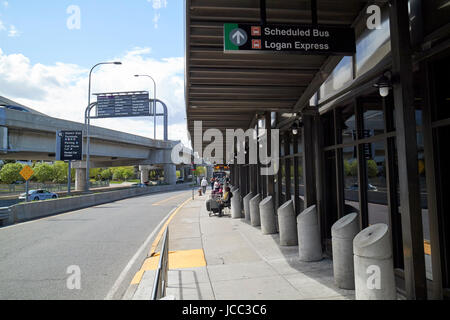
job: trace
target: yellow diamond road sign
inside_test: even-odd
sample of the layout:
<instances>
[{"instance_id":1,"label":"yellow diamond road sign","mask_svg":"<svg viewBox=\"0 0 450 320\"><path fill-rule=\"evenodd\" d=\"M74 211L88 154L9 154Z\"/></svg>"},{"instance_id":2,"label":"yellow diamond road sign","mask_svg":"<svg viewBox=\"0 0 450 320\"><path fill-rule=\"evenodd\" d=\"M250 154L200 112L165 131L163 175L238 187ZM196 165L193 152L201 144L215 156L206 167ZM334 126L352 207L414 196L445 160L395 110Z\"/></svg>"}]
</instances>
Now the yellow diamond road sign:
<instances>
[{"instance_id":1,"label":"yellow diamond road sign","mask_svg":"<svg viewBox=\"0 0 450 320\"><path fill-rule=\"evenodd\" d=\"M34 173L33 169L29 166L27 165L21 170L20 175L27 181L31 178Z\"/></svg>"}]
</instances>

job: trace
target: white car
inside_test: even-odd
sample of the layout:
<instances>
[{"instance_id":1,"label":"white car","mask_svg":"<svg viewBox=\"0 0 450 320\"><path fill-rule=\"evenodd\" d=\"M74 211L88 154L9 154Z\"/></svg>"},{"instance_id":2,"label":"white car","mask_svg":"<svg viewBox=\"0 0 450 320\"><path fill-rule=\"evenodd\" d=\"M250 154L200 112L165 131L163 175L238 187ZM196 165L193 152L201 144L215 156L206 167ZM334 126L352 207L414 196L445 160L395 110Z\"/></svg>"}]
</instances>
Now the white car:
<instances>
[{"instance_id":1,"label":"white car","mask_svg":"<svg viewBox=\"0 0 450 320\"><path fill-rule=\"evenodd\" d=\"M42 190L29 190L28 195L28 200L31 201L36 201L52 199L57 199L58 195L54 193L44 190L40 189ZM19 197L19 200L26 200L26 193L22 193Z\"/></svg>"}]
</instances>

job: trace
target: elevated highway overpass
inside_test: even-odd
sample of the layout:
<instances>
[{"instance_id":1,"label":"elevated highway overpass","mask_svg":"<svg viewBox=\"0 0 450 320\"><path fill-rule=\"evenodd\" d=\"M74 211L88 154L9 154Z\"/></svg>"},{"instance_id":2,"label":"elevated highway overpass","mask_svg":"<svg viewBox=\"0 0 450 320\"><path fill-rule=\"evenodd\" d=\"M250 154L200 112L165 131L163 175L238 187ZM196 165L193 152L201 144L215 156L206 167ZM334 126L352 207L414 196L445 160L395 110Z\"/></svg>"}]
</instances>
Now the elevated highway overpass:
<instances>
[{"instance_id":1,"label":"elevated highway overpass","mask_svg":"<svg viewBox=\"0 0 450 320\"><path fill-rule=\"evenodd\" d=\"M83 131L85 137L85 124L51 117L2 97L0 97L0 158L15 160L35 160L54 161L56 154L56 131L61 130L73 130ZM99 127L90 126L90 168L136 165L140 165L142 173L147 174L149 169L156 166L164 168L166 183L176 183L176 168L171 159L171 150L180 142L156 140L140 136ZM76 172L77 189L81 190L85 184L86 161L72 162ZM86 159L86 138L84 138L83 149L83 158Z\"/></svg>"}]
</instances>

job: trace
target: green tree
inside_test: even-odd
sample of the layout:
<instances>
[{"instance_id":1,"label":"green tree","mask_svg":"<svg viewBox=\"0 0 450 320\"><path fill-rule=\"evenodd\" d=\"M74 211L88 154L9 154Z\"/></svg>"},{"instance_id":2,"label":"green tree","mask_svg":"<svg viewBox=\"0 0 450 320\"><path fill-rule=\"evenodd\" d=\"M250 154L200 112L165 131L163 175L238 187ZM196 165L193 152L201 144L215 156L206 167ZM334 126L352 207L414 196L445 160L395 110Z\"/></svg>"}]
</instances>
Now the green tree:
<instances>
[{"instance_id":1,"label":"green tree","mask_svg":"<svg viewBox=\"0 0 450 320\"><path fill-rule=\"evenodd\" d=\"M345 176L350 176L351 174L351 166L348 160L344 160L344 172Z\"/></svg>"},{"instance_id":2,"label":"green tree","mask_svg":"<svg viewBox=\"0 0 450 320\"><path fill-rule=\"evenodd\" d=\"M196 171L197 176L205 176L206 174L206 168L202 166L197 166L197 171Z\"/></svg>"},{"instance_id":3,"label":"green tree","mask_svg":"<svg viewBox=\"0 0 450 320\"><path fill-rule=\"evenodd\" d=\"M63 184L61 183L66 183L68 179L68 164L64 162L60 161L57 162L53 164L53 182Z\"/></svg>"},{"instance_id":4,"label":"green tree","mask_svg":"<svg viewBox=\"0 0 450 320\"><path fill-rule=\"evenodd\" d=\"M36 177L37 181L42 183L49 182L53 181L55 175L54 174L54 169L52 165L45 163L38 163L34 168L34 176Z\"/></svg>"},{"instance_id":5,"label":"green tree","mask_svg":"<svg viewBox=\"0 0 450 320\"><path fill-rule=\"evenodd\" d=\"M358 174L358 162L356 161L354 161L350 163L349 167L350 171L349 169L350 176L357 176Z\"/></svg>"},{"instance_id":6,"label":"green tree","mask_svg":"<svg viewBox=\"0 0 450 320\"><path fill-rule=\"evenodd\" d=\"M11 184L16 181L23 181L25 180L21 177L20 172L23 168L23 165L19 163L7 163L6 162L0 171L0 179L3 183L10 184Z\"/></svg>"},{"instance_id":7,"label":"green tree","mask_svg":"<svg viewBox=\"0 0 450 320\"><path fill-rule=\"evenodd\" d=\"M112 174L113 180L117 181L125 179L123 177L123 168L121 167L115 167L117 168L113 168L112 170L113 176Z\"/></svg>"},{"instance_id":8,"label":"green tree","mask_svg":"<svg viewBox=\"0 0 450 320\"><path fill-rule=\"evenodd\" d=\"M105 180L111 180L113 176L113 173L111 169L109 168L105 168L107 169L102 170L101 175L102 179Z\"/></svg>"},{"instance_id":9,"label":"green tree","mask_svg":"<svg viewBox=\"0 0 450 320\"><path fill-rule=\"evenodd\" d=\"M123 178L126 181L134 177L135 173L134 167L124 167L122 172Z\"/></svg>"},{"instance_id":10,"label":"green tree","mask_svg":"<svg viewBox=\"0 0 450 320\"><path fill-rule=\"evenodd\" d=\"M378 173L378 167L375 161L373 160L368 160L367 163L368 176L371 178L373 178L377 177Z\"/></svg>"}]
</instances>

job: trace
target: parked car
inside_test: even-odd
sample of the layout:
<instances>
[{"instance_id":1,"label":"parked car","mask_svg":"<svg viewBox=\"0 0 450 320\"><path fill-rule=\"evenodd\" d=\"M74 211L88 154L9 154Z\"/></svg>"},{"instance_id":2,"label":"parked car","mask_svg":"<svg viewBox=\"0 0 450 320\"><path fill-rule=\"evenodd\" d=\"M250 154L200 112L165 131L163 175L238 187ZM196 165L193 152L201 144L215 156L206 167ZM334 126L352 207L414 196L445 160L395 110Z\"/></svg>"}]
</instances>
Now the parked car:
<instances>
[{"instance_id":1,"label":"parked car","mask_svg":"<svg viewBox=\"0 0 450 320\"><path fill-rule=\"evenodd\" d=\"M176 184L183 184L184 182L184 178L181 177L177 179Z\"/></svg>"},{"instance_id":2,"label":"parked car","mask_svg":"<svg viewBox=\"0 0 450 320\"><path fill-rule=\"evenodd\" d=\"M57 199L58 195L55 193L40 189L41 190L29 190L28 195L28 200L35 201L45 200L50 199ZM26 193L22 193L19 197L19 200L26 200Z\"/></svg>"},{"instance_id":3,"label":"parked car","mask_svg":"<svg viewBox=\"0 0 450 320\"><path fill-rule=\"evenodd\" d=\"M368 184L368 186L367 190L372 191L378 191L377 187L372 185L373 184ZM358 189L358 184L356 183L349 187L351 188L348 189L355 191L359 190Z\"/></svg>"},{"instance_id":4,"label":"parked car","mask_svg":"<svg viewBox=\"0 0 450 320\"><path fill-rule=\"evenodd\" d=\"M130 185L134 187L144 188L148 186L149 186L148 182L143 184L141 183L137 183Z\"/></svg>"}]
</instances>

